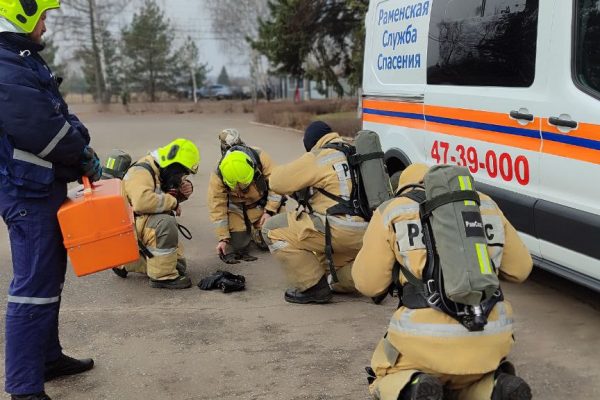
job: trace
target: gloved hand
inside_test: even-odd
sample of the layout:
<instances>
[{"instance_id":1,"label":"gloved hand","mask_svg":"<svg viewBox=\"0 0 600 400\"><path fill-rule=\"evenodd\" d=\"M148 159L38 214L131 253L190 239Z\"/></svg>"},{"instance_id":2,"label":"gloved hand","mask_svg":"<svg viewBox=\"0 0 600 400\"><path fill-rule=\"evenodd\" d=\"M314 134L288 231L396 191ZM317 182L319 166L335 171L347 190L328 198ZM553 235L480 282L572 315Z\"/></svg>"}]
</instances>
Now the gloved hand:
<instances>
[{"instance_id":1,"label":"gloved hand","mask_svg":"<svg viewBox=\"0 0 600 400\"><path fill-rule=\"evenodd\" d=\"M186 201L188 198L178 189L169 189L167 193L172 196L176 198L179 204L180 203Z\"/></svg>"},{"instance_id":2,"label":"gloved hand","mask_svg":"<svg viewBox=\"0 0 600 400\"><path fill-rule=\"evenodd\" d=\"M236 253L232 252L227 254L219 253L219 256L222 261L227 264L237 264L241 263L237 258L237 257Z\"/></svg>"},{"instance_id":3,"label":"gloved hand","mask_svg":"<svg viewBox=\"0 0 600 400\"><path fill-rule=\"evenodd\" d=\"M173 188L168 190L167 193L176 198L179 204L181 203L189 199L189 198L193 192L193 187L192 183L188 180L184 179L179 187L180 188Z\"/></svg>"},{"instance_id":4,"label":"gloved hand","mask_svg":"<svg viewBox=\"0 0 600 400\"><path fill-rule=\"evenodd\" d=\"M101 179L102 173L102 167L99 159L97 155L94 150L90 146L86 146L82 152L80 164L81 164L81 169L83 176L87 176L92 183Z\"/></svg>"}]
</instances>

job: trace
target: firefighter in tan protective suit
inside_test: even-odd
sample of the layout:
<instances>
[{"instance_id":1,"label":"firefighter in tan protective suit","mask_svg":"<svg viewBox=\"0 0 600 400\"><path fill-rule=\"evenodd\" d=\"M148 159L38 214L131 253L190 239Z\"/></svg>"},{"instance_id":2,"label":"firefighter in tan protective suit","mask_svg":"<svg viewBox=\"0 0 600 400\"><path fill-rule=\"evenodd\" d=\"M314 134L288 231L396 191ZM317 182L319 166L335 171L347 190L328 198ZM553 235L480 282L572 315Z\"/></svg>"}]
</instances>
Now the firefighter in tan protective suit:
<instances>
[{"instance_id":1,"label":"firefighter in tan protective suit","mask_svg":"<svg viewBox=\"0 0 600 400\"><path fill-rule=\"evenodd\" d=\"M216 249L223 261L230 264L239 263L240 259L244 261L254 261L258 259L248 254L248 247L253 239L259 248L267 249L260 231L266 221L281 209L282 197L269 189L269 180L273 166L273 162L270 156L263 150L244 145L239 138L239 134L234 129L229 129L222 132L220 136L223 156L215 172L211 173L207 196L207 202L211 221L213 222L218 242Z\"/></svg>"},{"instance_id":2,"label":"firefighter in tan protective suit","mask_svg":"<svg viewBox=\"0 0 600 400\"><path fill-rule=\"evenodd\" d=\"M513 366L504 360L513 345L512 308L508 302L500 301L493 308L483 331L471 332L445 313L429 307L413 309L402 306L393 315L385 338L379 342L371 361L370 391L377 400L437 400L448 399L471 400L527 400L531 398L530 388L523 380L515 376ZM399 197L381 205L374 214L364 238L364 245L356 259L352 273L357 289L366 296L376 296L386 292L392 283L393 267L396 261L420 279L427 259L425 245L417 240L403 240L402 227L419 220L419 204L406 197ZM481 215L485 225L490 257L498 267L500 277L513 282L523 282L532 270L532 258L514 228L506 219L496 204L487 195L479 194L481 199ZM428 169L424 164L415 164L408 167L400 177L399 190L406 194L405 185L421 183ZM400 282L405 288L408 283L405 274L400 274Z\"/></svg>"},{"instance_id":3,"label":"firefighter in tan protective suit","mask_svg":"<svg viewBox=\"0 0 600 400\"><path fill-rule=\"evenodd\" d=\"M343 293L354 292L354 287L351 276L352 263L362 244L362 239L367 223L361 217L345 215L328 215L333 253L333 264L337 271L338 283L328 282L327 273L328 268L325 253L326 240L325 229L327 210L338 203L326 194L330 194L348 200L353 188L346 156L341 152L334 149L323 148L329 143L342 142L341 137L337 133L333 133L328 125L320 121L311 124L307 129L304 136L304 146L307 153L291 163L275 168L271 176L270 183L272 190L283 195L290 195L301 191L300 203L305 203L303 209L278 215L268 220L263 229L263 234L271 252L284 267L288 279L293 286L285 292L285 300L292 303L326 303L332 299L332 290Z\"/></svg>"},{"instance_id":4,"label":"firefighter in tan protective suit","mask_svg":"<svg viewBox=\"0 0 600 400\"><path fill-rule=\"evenodd\" d=\"M135 262L112 270L119 276L126 279L128 272L145 273L150 279L150 286L155 288L182 289L191 287L191 281L185 274L186 264L179 238L178 225L175 217L181 215L180 203L188 199L194 190L191 182L184 177L197 173L200 157L198 149L193 142L185 139L177 139L168 145L150 153L131 166L123 180L124 191L133 209L136 229L142 252L146 255Z\"/></svg>"}]
</instances>

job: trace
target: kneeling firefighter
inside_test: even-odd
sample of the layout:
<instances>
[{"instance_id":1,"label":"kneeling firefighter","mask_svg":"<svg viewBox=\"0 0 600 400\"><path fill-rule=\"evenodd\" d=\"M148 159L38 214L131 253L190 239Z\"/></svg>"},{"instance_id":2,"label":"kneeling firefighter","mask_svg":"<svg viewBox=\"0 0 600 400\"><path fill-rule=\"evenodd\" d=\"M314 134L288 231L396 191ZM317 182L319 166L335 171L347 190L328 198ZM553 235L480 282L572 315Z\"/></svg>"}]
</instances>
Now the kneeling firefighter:
<instances>
[{"instance_id":1,"label":"kneeling firefighter","mask_svg":"<svg viewBox=\"0 0 600 400\"><path fill-rule=\"evenodd\" d=\"M387 400L425 399L430 400L454 399L469 400L531 400L531 391L526 382L515 376L514 367L505 360L513 344L513 313L510 304L505 302L498 277L514 282L523 282L532 270L531 256L515 230L491 198L473 190L472 178L467 168L447 165L428 167L422 164L413 164L401 174L397 198L384 203L375 211L364 238L364 244L355 261L352 273L357 289L365 295L374 297L393 289L400 296L400 306L393 316L386 334L377 346L368 372L371 392L376 399Z\"/></svg>"},{"instance_id":2,"label":"kneeling firefighter","mask_svg":"<svg viewBox=\"0 0 600 400\"><path fill-rule=\"evenodd\" d=\"M304 304L309 303L325 303L331 300L333 291L347 293L355 291L351 275L352 262L362 245L362 240L372 208L365 197L365 182L378 183L380 200L389 198L391 190L388 178L383 166L381 148L376 133L365 132L358 135L356 148L348 144L324 122L317 121L307 127L304 137L305 154L291 163L275 168L271 176L271 188L282 195L295 195L300 205L296 211L278 215L267 222L263 229L263 234L273 255L284 267L289 280L293 287L287 290L284 297L287 302ZM368 153L359 154L359 144L364 138L366 143L374 143L376 150L371 149ZM364 176L361 171L373 162L376 168L371 178ZM371 200L377 203L376 196L371 196Z\"/></svg>"},{"instance_id":3,"label":"kneeling firefighter","mask_svg":"<svg viewBox=\"0 0 600 400\"><path fill-rule=\"evenodd\" d=\"M226 263L238 263L242 260L247 261L254 261L258 258L250 256L248 247L253 240L259 248L267 249L261 233L261 228L269 218L279 212L282 205L283 197L269 189L270 174L273 168L273 162L270 156L263 150L245 145L240 139L237 130L229 129L222 132L220 136L223 157L220 161L215 172L211 174L207 196L210 218L214 225L218 243L216 249L218 253Z\"/></svg>"},{"instance_id":4,"label":"kneeling firefighter","mask_svg":"<svg viewBox=\"0 0 600 400\"><path fill-rule=\"evenodd\" d=\"M127 277L128 272L145 273L150 279L150 286L154 288L183 289L191 287L191 280L185 275L186 263L179 237L178 224L175 217L181 215L181 203L187 200L193 192L193 185L185 176L197 173L200 160L199 151L194 143L185 139L177 139L171 143L152 152L132 165L123 178L124 191L133 209L137 234L140 244L140 251L142 255L138 261L112 270L122 278Z\"/></svg>"}]
</instances>

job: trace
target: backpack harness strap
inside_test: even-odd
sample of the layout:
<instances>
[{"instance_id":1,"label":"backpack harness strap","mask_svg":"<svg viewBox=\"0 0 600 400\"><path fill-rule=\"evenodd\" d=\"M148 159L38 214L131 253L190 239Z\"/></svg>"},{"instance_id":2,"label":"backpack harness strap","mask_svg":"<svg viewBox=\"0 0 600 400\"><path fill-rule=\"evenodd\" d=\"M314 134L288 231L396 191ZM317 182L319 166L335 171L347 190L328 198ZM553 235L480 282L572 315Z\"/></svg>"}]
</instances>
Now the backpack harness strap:
<instances>
[{"instance_id":1,"label":"backpack harness strap","mask_svg":"<svg viewBox=\"0 0 600 400\"><path fill-rule=\"evenodd\" d=\"M422 213L421 217L422 219L427 218L431 215L433 211L441 206L451 203L455 202L466 201L473 201L479 206L481 202L480 198L477 192L470 190L463 191L457 191L445 193L426 201L420 202L421 212Z\"/></svg>"},{"instance_id":2,"label":"backpack harness strap","mask_svg":"<svg viewBox=\"0 0 600 400\"><path fill-rule=\"evenodd\" d=\"M344 215L361 216L361 208L358 199L358 179L353 168L349 168L352 184L352 190L349 201L339 196L335 195L321 188L317 188L318 191L335 202L339 203L327 209L325 219L325 254L328 264L330 274L333 282L338 283L339 281L333 261L333 252L331 229L329 219L329 215ZM360 156L350 153L350 148L346 145L338 143L328 143L321 148L326 149L332 149L344 153L350 167L357 165L360 161Z\"/></svg>"},{"instance_id":3,"label":"backpack harness strap","mask_svg":"<svg viewBox=\"0 0 600 400\"><path fill-rule=\"evenodd\" d=\"M134 167L140 167L144 169L150 173L152 177L154 183L156 186L156 176L155 172L149 164L145 162L138 162L140 163L135 163L131 165L128 169L129 170ZM140 254L147 259L155 258L154 256L150 251L143 243L138 237L138 245ZM133 215L138 216L138 213Z\"/></svg>"}]
</instances>

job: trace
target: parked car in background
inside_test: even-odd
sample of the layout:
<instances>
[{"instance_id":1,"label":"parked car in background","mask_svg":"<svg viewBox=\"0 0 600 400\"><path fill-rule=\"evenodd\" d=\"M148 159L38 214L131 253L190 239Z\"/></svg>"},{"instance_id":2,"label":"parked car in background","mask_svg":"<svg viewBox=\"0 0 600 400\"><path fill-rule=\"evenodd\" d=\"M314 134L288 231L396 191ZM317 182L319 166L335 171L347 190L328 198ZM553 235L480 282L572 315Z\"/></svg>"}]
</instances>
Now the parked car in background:
<instances>
[{"instance_id":1,"label":"parked car in background","mask_svg":"<svg viewBox=\"0 0 600 400\"><path fill-rule=\"evenodd\" d=\"M232 87L232 95L234 99L238 99L242 100L249 99L251 98L251 94L249 90L244 90L247 88L238 86L236 87Z\"/></svg>"},{"instance_id":2,"label":"parked car in background","mask_svg":"<svg viewBox=\"0 0 600 400\"><path fill-rule=\"evenodd\" d=\"M209 86L208 96L212 99L221 100L226 99L230 99L233 97L233 93L230 87L225 85L216 84L214 85Z\"/></svg>"}]
</instances>

